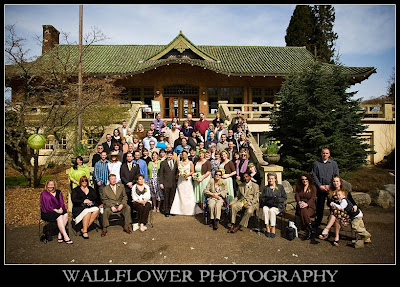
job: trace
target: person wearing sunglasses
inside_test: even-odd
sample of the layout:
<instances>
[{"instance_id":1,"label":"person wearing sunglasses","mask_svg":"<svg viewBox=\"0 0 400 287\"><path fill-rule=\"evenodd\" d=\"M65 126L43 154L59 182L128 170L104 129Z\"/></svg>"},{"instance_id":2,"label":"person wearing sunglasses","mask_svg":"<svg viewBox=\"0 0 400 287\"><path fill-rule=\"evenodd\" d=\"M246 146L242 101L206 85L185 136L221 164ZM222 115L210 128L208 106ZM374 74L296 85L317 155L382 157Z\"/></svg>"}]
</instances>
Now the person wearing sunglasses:
<instances>
[{"instance_id":1,"label":"person wearing sunglasses","mask_svg":"<svg viewBox=\"0 0 400 287\"><path fill-rule=\"evenodd\" d=\"M315 201L316 199L316 188L313 182L312 177L308 174L304 173L300 175L297 181L295 189L295 197L297 204L296 209L296 213L300 218L303 229L307 228L308 233L305 238L307 240L312 238L314 234L314 230L311 224L311 216L315 215L316 209Z\"/></svg>"},{"instance_id":2,"label":"person wearing sunglasses","mask_svg":"<svg viewBox=\"0 0 400 287\"><path fill-rule=\"evenodd\" d=\"M98 216L99 212L99 206L101 202L97 195L95 191L89 184L87 176L82 176L79 181L79 185L72 190L72 194L71 196L73 205L72 212L73 220L77 226L82 221L81 236L85 239L89 239L88 233L88 229Z\"/></svg>"}]
</instances>

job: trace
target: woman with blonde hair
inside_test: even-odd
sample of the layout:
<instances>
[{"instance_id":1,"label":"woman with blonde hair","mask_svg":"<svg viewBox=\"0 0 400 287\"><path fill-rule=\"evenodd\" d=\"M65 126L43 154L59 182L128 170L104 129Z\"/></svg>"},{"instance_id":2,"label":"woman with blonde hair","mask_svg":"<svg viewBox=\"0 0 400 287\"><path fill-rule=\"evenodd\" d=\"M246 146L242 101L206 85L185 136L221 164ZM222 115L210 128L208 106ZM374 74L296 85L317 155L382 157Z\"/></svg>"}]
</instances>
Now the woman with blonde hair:
<instances>
[{"instance_id":1,"label":"woman with blonde hair","mask_svg":"<svg viewBox=\"0 0 400 287\"><path fill-rule=\"evenodd\" d=\"M222 172L222 179L224 179L227 184L228 196L229 201L232 201L235 195L233 182L236 175L236 171L235 164L229 159L229 155L227 151L223 150L221 153L221 162L219 168Z\"/></svg>"},{"instance_id":2,"label":"woman with blonde hair","mask_svg":"<svg viewBox=\"0 0 400 287\"><path fill-rule=\"evenodd\" d=\"M146 133L142 124L138 124L137 129L135 134L139 139L141 141L146 137Z\"/></svg>"},{"instance_id":3,"label":"woman with blonde hair","mask_svg":"<svg viewBox=\"0 0 400 287\"><path fill-rule=\"evenodd\" d=\"M51 179L46 182L45 188L40 195L41 219L45 221L52 222L56 222L59 230L58 237L58 242L60 243L64 242L68 244L72 244L73 242L69 237L66 230L66 226L68 223L68 213L66 209L62 193L57 187L55 180Z\"/></svg>"}]
</instances>

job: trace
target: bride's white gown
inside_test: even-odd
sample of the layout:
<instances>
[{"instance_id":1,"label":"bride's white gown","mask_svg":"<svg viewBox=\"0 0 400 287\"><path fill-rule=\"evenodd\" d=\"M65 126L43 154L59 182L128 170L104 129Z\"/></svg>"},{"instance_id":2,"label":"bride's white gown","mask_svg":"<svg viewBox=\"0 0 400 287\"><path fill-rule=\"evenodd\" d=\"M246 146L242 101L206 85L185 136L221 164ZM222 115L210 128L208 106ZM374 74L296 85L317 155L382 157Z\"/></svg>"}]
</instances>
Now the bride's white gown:
<instances>
[{"instance_id":1,"label":"bride's white gown","mask_svg":"<svg viewBox=\"0 0 400 287\"><path fill-rule=\"evenodd\" d=\"M170 212L171 214L182 215L194 215L203 212L198 206L195 201L194 188L193 190L192 180L191 176L186 179L181 175L179 175L178 180L177 187L173 203ZM181 161L178 166L180 171L182 171L186 174L190 174L190 161L188 159L185 163Z\"/></svg>"}]
</instances>

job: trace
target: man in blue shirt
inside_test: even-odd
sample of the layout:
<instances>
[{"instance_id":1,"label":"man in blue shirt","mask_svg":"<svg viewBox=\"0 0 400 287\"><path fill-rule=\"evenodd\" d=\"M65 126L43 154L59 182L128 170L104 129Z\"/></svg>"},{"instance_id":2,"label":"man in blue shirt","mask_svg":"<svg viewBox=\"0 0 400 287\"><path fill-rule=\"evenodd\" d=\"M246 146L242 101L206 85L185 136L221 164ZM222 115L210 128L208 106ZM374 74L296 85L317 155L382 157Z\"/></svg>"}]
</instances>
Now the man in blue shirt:
<instances>
[{"instance_id":1,"label":"man in blue shirt","mask_svg":"<svg viewBox=\"0 0 400 287\"><path fill-rule=\"evenodd\" d=\"M147 130L147 137L145 137L142 141L145 149L150 150L150 141L152 141L152 139L155 143L155 147L157 144L157 139L153 137L153 131L149 130L148 132Z\"/></svg>"},{"instance_id":2,"label":"man in blue shirt","mask_svg":"<svg viewBox=\"0 0 400 287\"><path fill-rule=\"evenodd\" d=\"M141 153L139 151L135 151L134 158L132 162L137 164L139 165L140 173L144 175L145 181L146 182L148 182L148 178L147 165L146 161L145 161L139 157L141 157Z\"/></svg>"},{"instance_id":3,"label":"man in blue shirt","mask_svg":"<svg viewBox=\"0 0 400 287\"><path fill-rule=\"evenodd\" d=\"M104 187L109 184L108 177L109 177L109 173L108 164L109 162L107 158L107 152L103 151L101 154L101 160L97 161L94 167L94 181L95 183L98 187L99 195L101 196Z\"/></svg>"}]
</instances>

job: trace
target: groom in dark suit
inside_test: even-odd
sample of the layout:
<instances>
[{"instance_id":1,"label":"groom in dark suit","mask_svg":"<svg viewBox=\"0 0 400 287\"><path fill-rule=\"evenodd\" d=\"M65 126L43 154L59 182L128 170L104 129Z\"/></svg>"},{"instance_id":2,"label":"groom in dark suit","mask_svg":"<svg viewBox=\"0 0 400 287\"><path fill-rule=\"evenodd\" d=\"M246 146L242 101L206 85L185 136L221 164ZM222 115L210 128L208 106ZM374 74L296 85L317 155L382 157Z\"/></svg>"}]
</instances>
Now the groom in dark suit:
<instances>
[{"instance_id":1,"label":"groom in dark suit","mask_svg":"<svg viewBox=\"0 0 400 287\"><path fill-rule=\"evenodd\" d=\"M121 165L120 174L121 180L125 187L125 191L126 191L128 198L128 205L132 208L133 205L132 200L132 186L137 183L136 182L137 177L140 173L140 170L139 165L133 162L133 155L131 152L127 152L126 155L126 162Z\"/></svg>"},{"instance_id":2,"label":"groom in dark suit","mask_svg":"<svg viewBox=\"0 0 400 287\"><path fill-rule=\"evenodd\" d=\"M167 151L167 159L161 162L159 172L159 178L160 188L163 189L164 195L164 216L169 217L171 208L174 198L176 190L177 178L178 171L177 162L173 160L173 151Z\"/></svg>"}]
</instances>

